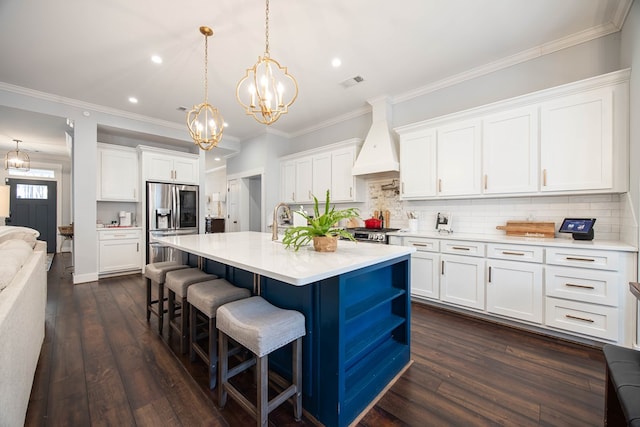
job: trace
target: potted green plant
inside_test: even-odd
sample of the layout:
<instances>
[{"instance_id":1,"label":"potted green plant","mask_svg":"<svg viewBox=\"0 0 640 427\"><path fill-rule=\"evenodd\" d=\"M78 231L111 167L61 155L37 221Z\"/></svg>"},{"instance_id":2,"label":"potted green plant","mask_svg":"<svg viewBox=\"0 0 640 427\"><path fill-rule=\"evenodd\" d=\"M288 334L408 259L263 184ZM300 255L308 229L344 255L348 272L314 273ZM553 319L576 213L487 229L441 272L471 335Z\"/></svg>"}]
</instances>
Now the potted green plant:
<instances>
[{"instance_id":1,"label":"potted green plant","mask_svg":"<svg viewBox=\"0 0 640 427\"><path fill-rule=\"evenodd\" d=\"M324 213L320 215L317 197L313 196L314 202L314 215L312 216L300 211L293 212L307 219L307 226L297 226L291 227L286 230L283 242L287 248L292 246L297 251L300 247L313 241L315 250L322 252L332 252L336 250L338 237L342 237L356 241L351 234L345 230L337 226L339 221L360 216L357 208L350 208L336 211L335 206L330 208L330 193L327 189L326 196Z\"/></svg>"}]
</instances>

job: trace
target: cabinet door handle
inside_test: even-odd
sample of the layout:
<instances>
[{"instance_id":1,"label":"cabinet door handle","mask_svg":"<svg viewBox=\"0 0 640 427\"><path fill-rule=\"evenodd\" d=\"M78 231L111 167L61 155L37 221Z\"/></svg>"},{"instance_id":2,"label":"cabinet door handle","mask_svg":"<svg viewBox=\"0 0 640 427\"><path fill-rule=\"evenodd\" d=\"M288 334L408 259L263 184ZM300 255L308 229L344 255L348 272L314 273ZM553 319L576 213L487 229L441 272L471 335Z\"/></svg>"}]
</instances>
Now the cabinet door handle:
<instances>
[{"instance_id":1,"label":"cabinet door handle","mask_svg":"<svg viewBox=\"0 0 640 427\"><path fill-rule=\"evenodd\" d=\"M292 192L292 195L291 200L294 201L295 201L295 192Z\"/></svg>"},{"instance_id":2,"label":"cabinet door handle","mask_svg":"<svg viewBox=\"0 0 640 427\"><path fill-rule=\"evenodd\" d=\"M487 187L488 177L486 173L484 176L484 189L487 190Z\"/></svg>"},{"instance_id":3,"label":"cabinet door handle","mask_svg":"<svg viewBox=\"0 0 640 427\"><path fill-rule=\"evenodd\" d=\"M595 287L593 286L588 285L584 285L569 283L565 283L565 286L570 287L588 289L595 289Z\"/></svg>"},{"instance_id":4,"label":"cabinet door handle","mask_svg":"<svg viewBox=\"0 0 640 427\"><path fill-rule=\"evenodd\" d=\"M595 259L584 258L576 257L566 257L565 259L569 261L574 261L591 262L595 262Z\"/></svg>"},{"instance_id":5,"label":"cabinet door handle","mask_svg":"<svg viewBox=\"0 0 640 427\"><path fill-rule=\"evenodd\" d=\"M571 319L578 320L591 323L594 323L594 320L571 315L570 314L566 314L565 317Z\"/></svg>"},{"instance_id":6,"label":"cabinet door handle","mask_svg":"<svg viewBox=\"0 0 640 427\"><path fill-rule=\"evenodd\" d=\"M443 259L441 262L441 275L444 275L445 273L445 263Z\"/></svg>"},{"instance_id":7,"label":"cabinet door handle","mask_svg":"<svg viewBox=\"0 0 640 427\"><path fill-rule=\"evenodd\" d=\"M493 267L489 266L488 273L488 283L491 283L492 275L492 268Z\"/></svg>"},{"instance_id":8,"label":"cabinet door handle","mask_svg":"<svg viewBox=\"0 0 640 427\"><path fill-rule=\"evenodd\" d=\"M413 246L420 247L425 247L429 246L427 244L419 243L412 243Z\"/></svg>"},{"instance_id":9,"label":"cabinet door handle","mask_svg":"<svg viewBox=\"0 0 640 427\"><path fill-rule=\"evenodd\" d=\"M350 197L353 197L353 189L354 188L350 187Z\"/></svg>"},{"instance_id":10,"label":"cabinet door handle","mask_svg":"<svg viewBox=\"0 0 640 427\"><path fill-rule=\"evenodd\" d=\"M506 251L502 251L502 254L506 255L510 255L523 256L525 255L525 253L517 252Z\"/></svg>"},{"instance_id":11,"label":"cabinet door handle","mask_svg":"<svg viewBox=\"0 0 640 427\"><path fill-rule=\"evenodd\" d=\"M547 186L547 169L543 169L543 186Z\"/></svg>"},{"instance_id":12,"label":"cabinet door handle","mask_svg":"<svg viewBox=\"0 0 640 427\"><path fill-rule=\"evenodd\" d=\"M442 179L439 179L438 182L438 192L442 192Z\"/></svg>"},{"instance_id":13,"label":"cabinet door handle","mask_svg":"<svg viewBox=\"0 0 640 427\"><path fill-rule=\"evenodd\" d=\"M139 252L139 241L136 245L136 249L137 247L136 251Z\"/></svg>"},{"instance_id":14,"label":"cabinet door handle","mask_svg":"<svg viewBox=\"0 0 640 427\"><path fill-rule=\"evenodd\" d=\"M308 192L308 199L311 200L312 198L312 194L310 190Z\"/></svg>"},{"instance_id":15,"label":"cabinet door handle","mask_svg":"<svg viewBox=\"0 0 640 427\"><path fill-rule=\"evenodd\" d=\"M470 249L469 247L453 246L452 245L452 249L456 250L460 250L469 251Z\"/></svg>"}]
</instances>

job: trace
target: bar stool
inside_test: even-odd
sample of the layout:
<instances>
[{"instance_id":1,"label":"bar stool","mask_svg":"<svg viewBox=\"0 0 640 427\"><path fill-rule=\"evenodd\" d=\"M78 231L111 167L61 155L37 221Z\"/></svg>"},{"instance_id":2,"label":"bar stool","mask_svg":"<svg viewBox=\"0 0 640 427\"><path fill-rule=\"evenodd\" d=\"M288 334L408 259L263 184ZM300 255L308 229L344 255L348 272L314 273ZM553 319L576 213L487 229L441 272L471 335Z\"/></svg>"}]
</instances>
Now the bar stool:
<instances>
[{"instance_id":1,"label":"bar stool","mask_svg":"<svg viewBox=\"0 0 640 427\"><path fill-rule=\"evenodd\" d=\"M217 347L217 330L215 324L215 320L217 309L224 304L251 296L250 290L234 286L224 279L217 279L190 285L187 291L187 300L190 307L189 333L190 351L191 360L195 359L196 354L209 366L209 386L212 390L216 384L218 352ZM208 342L208 348L204 349L197 341L204 335L198 335L198 312L206 318Z\"/></svg>"},{"instance_id":2,"label":"bar stool","mask_svg":"<svg viewBox=\"0 0 640 427\"><path fill-rule=\"evenodd\" d=\"M188 335L188 317L187 288L193 284L209 280L217 279L219 277L207 273L197 268L189 268L168 272L166 275L165 285L168 290L168 306L169 328L168 341L170 342L173 330L180 334L180 350L181 354L185 354ZM176 298L179 300L177 303Z\"/></svg>"},{"instance_id":3,"label":"bar stool","mask_svg":"<svg viewBox=\"0 0 640 427\"><path fill-rule=\"evenodd\" d=\"M150 263L145 266L146 290L146 318L149 323L151 313L158 317L158 333L162 336L164 313L164 285L167 272L188 268L188 266L174 261L165 261L163 262ZM152 283L158 284L158 300L152 300Z\"/></svg>"},{"instance_id":4,"label":"bar stool","mask_svg":"<svg viewBox=\"0 0 640 427\"><path fill-rule=\"evenodd\" d=\"M267 426L269 413L289 398L294 396L294 418L299 421L302 415L302 371L302 338L305 334L305 317L295 310L285 310L274 306L259 296L231 302L222 306L217 311L217 327L219 331L219 377L218 402L221 409L225 406L228 394L244 408L255 416L258 426ZM290 343L293 343L292 358L292 382L285 390L271 400L268 399L268 354ZM229 382L230 378L256 364L257 390L257 403L255 406ZM228 368L228 338L230 338L251 351L255 357L232 368Z\"/></svg>"}]
</instances>

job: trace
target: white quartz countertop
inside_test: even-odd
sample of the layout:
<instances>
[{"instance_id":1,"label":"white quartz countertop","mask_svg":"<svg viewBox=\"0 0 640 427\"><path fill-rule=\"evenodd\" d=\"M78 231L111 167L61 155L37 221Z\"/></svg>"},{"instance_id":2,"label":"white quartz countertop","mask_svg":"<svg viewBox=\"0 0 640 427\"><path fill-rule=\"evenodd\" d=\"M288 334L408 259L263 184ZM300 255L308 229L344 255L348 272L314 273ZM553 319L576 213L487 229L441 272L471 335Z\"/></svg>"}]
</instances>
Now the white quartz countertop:
<instances>
[{"instance_id":1,"label":"white quartz countertop","mask_svg":"<svg viewBox=\"0 0 640 427\"><path fill-rule=\"evenodd\" d=\"M529 237L462 233L443 233L427 231L422 231L412 232L401 230L400 231L388 233L389 236L435 238L443 240L464 240L477 242L494 243L503 243L551 247L557 247L581 249L587 249L610 250L628 252L638 252L638 247L619 241L611 241L595 239L591 241L581 241L570 238L551 238Z\"/></svg>"},{"instance_id":2,"label":"white quartz countertop","mask_svg":"<svg viewBox=\"0 0 640 427\"><path fill-rule=\"evenodd\" d=\"M338 241L337 251L332 253L316 252L312 246L301 247L297 252L277 241L271 241L271 233L247 232L224 233L158 237L152 239L180 250L294 285L300 286L400 257L415 252L415 248L410 247L376 244L362 242L358 243L344 240Z\"/></svg>"}]
</instances>

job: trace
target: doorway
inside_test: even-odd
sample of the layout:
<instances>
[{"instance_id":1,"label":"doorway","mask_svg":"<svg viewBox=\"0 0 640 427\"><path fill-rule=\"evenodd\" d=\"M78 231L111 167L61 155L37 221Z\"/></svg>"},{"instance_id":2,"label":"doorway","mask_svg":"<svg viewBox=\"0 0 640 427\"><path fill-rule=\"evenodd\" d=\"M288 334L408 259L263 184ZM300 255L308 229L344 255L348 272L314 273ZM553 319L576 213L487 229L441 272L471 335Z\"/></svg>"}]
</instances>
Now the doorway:
<instances>
[{"instance_id":1,"label":"doorway","mask_svg":"<svg viewBox=\"0 0 640 427\"><path fill-rule=\"evenodd\" d=\"M263 202L262 173L248 176L230 178L227 182L228 187L227 206L228 211L227 220L227 231L252 231L263 232Z\"/></svg>"},{"instance_id":2,"label":"doorway","mask_svg":"<svg viewBox=\"0 0 640 427\"><path fill-rule=\"evenodd\" d=\"M56 253L57 191L57 183L53 181L9 178L5 181L10 187L10 216L6 220L7 225L28 227L39 231L40 235L39 240L47 241L47 253Z\"/></svg>"}]
</instances>

